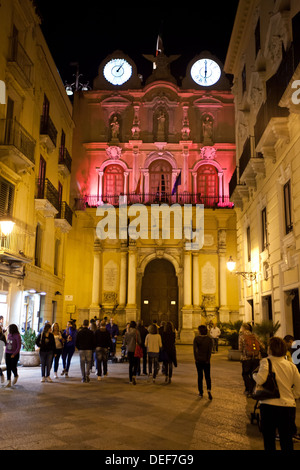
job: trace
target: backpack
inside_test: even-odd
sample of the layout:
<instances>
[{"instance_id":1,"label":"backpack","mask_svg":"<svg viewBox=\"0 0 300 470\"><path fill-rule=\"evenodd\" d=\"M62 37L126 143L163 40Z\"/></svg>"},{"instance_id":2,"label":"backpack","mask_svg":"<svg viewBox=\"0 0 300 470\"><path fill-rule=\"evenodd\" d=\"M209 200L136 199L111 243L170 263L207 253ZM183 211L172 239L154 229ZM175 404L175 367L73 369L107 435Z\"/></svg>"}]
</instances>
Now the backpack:
<instances>
[{"instance_id":1,"label":"backpack","mask_svg":"<svg viewBox=\"0 0 300 470\"><path fill-rule=\"evenodd\" d=\"M260 352L260 345L258 340L254 334L249 334L251 335L244 335L244 344L245 348L246 356L251 358L258 357Z\"/></svg>"}]
</instances>

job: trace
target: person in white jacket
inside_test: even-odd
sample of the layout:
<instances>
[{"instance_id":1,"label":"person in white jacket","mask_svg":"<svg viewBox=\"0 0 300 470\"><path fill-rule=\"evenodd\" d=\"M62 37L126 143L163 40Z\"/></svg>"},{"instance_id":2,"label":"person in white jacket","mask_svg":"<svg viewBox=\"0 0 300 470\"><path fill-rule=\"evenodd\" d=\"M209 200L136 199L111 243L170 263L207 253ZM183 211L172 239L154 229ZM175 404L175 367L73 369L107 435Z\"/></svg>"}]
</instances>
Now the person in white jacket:
<instances>
[{"instance_id":1,"label":"person in white jacket","mask_svg":"<svg viewBox=\"0 0 300 470\"><path fill-rule=\"evenodd\" d=\"M257 385L262 385L266 382L269 368L267 359L271 360L273 370L279 390L280 398L261 400L260 403L261 427L264 441L264 449L267 451L276 451L276 430L278 429L281 451L293 451L293 436L296 402L294 400L300 397L300 375L296 366L285 358L287 350L286 343L280 337L272 337L269 342L268 357L261 360L258 372L253 374L253 378Z\"/></svg>"}]
</instances>

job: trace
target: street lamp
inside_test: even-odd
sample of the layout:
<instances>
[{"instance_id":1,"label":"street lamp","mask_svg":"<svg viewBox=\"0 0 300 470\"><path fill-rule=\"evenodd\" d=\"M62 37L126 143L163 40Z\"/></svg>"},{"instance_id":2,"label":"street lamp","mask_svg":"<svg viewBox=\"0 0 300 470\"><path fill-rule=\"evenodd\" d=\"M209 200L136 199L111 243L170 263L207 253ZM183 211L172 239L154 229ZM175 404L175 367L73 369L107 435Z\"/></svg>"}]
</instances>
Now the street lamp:
<instances>
[{"instance_id":1,"label":"street lamp","mask_svg":"<svg viewBox=\"0 0 300 470\"><path fill-rule=\"evenodd\" d=\"M256 278L258 273L254 272L244 272L234 271L236 266L236 262L233 260L231 256L230 257L227 263L227 269L234 274L239 275L241 275L245 280L252 281L256 281Z\"/></svg>"},{"instance_id":2,"label":"street lamp","mask_svg":"<svg viewBox=\"0 0 300 470\"><path fill-rule=\"evenodd\" d=\"M76 74L72 74L75 78L75 82L71 84L70 84L66 82L65 85L66 92L68 96L72 96L74 93L74 91L79 91L79 90L83 91L87 91L91 89L91 88L88 81L85 85L80 82L80 77L83 75L79 73L79 64L76 62L69 64L72 66L76 66Z\"/></svg>"},{"instance_id":3,"label":"street lamp","mask_svg":"<svg viewBox=\"0 0 300 470\"><path fill-rule=\"evenodd\" d=\"M4 216L0 218L0 226L1 234L3 237L4 238L8 237L12 232L15 222L8 216Z\"/></svg>"}]
</instances>

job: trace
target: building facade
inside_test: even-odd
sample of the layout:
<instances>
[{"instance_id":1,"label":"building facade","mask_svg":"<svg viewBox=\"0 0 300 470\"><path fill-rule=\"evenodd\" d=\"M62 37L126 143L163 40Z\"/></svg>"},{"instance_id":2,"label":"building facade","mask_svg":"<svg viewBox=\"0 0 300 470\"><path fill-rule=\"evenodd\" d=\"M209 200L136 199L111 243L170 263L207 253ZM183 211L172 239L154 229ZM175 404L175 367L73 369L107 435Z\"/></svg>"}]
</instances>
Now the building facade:
<instances>
[{"instance_id":1,"label":"building facade","mask_svg":"<svg viewBox=\"0 0 300 470\"><path fill-rule=\"evenodd\" d=\"M73 130L72 107L40 28L40 19L31 0L3 0L0 6L0 77L1 83L0 118L0 210L1 234L0 261L0 312L4 317L4 324L16 323L21 330L31 328L38 330L45 320L62 322L63 308L65 249L67 233L72 226L72 212L69 206L72 136ZM11 220L14 224L11 233L7 233L2 222Z\"/></svg>"},{"instance_id":2,"label":"building facade","mask_svg":"<svg viewBox=\"0 0 300 470\"><path fill-rule=\"evenodd\" d=\"M241 319L258 323L264 320L278 321L281 326L280 335L291 334L300 339L299 284L300 190L300 108L298 96L300 69L300 6L298 1L269 0L257 1L242 0L239 4L225 66L226 72L234 76L233 92L235 101L236 121L236 168L230 183L230 200L235 203L237 218L237 239L238 247L237 268L239 272L255 273L255 276L239 276L240 308Z\"/></svg>"},{"instance_id":3,"label":"building facade","mask_svg":"<svg viewBox=\"0 0 300 470\"><path fill-rule=\"evenodd\" d=\"M153 63L153 72L144 82L131 58L119 50L102 60L92 90L76 92L74 100L74 119L75 125L70 199L74 209L73 228L68 237L66 270L65 311L68 318L77 318L79 325L84 318L114 316L117 323L123 327L129 320L143 320L146 326L153 321L172 320L183 341L192 339L199 324L210 319L225 321L236 318L238 313L237 280L232 280L225 266L230 253L236 253L236 224L234 206L229 200L229 184L235 168L234 102L229 83L218 59L207 52L201 53L188 64L185 77L179 85L171 73L171 64L178 56L167 57L162 49L154 56L144 56ZM204 230L201 234L203 242L196 246L186 243L192 239L183 228L184 213L191 209L190 230L197 234L197 209L204 206ZM107 213L109 207L116 222L114 236L110 236L103 225L114 222ZM153 226L153 212L158 210L158 218ZM173 217L174 210L179 218Z\"/></svg>"}]
</instances>

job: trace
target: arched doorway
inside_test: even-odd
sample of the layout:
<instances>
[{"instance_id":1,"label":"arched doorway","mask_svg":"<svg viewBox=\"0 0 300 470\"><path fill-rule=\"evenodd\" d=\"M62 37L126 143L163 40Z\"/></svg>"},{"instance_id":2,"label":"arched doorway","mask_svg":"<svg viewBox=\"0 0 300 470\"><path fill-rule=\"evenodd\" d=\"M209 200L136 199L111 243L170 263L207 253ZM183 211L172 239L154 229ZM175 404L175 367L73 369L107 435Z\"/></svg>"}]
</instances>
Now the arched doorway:
<instances>
[{"instance_id":1,"label":"arched doorway","mask_svg":"<svg viewBox=\"0 0 300 470\"><path fill-rule=\"evenodd\" d=\"M159 324L163 321L171 321L176 329L178 330L178 281L174 267L171 262L164 259L154 259L146 267L142 281L141 298L141 318L146 326L147 326L156 320Z\"/></svg>"}]
</instances>

